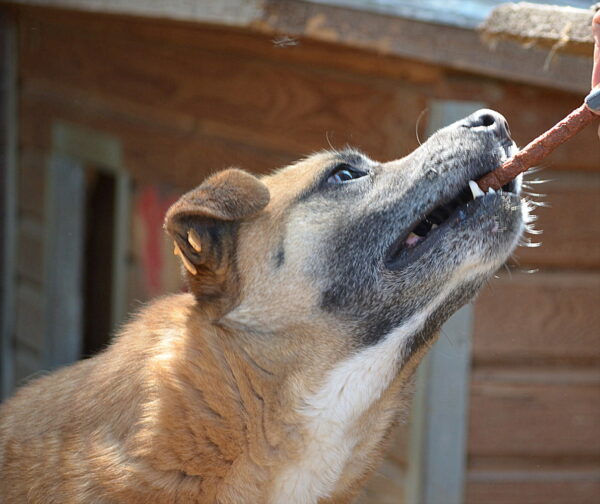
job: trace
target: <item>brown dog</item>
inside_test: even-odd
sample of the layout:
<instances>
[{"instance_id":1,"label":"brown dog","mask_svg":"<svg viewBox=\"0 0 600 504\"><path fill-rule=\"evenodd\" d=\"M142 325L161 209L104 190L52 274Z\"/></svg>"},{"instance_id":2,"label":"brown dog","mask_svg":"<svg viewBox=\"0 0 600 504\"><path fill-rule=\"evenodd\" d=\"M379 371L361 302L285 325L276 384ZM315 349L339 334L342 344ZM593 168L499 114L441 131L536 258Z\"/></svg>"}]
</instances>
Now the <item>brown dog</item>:
<instances>
[{"instance_id":1,"label":"brown dog","mask_svg":"<svg viewBox=\"0 0 600 504\"><path fill-rule=\"evenodd\" d=\"M389 432L404 401L410 376L443 322L485 283L516 246L526 213L518 195L519 182L510 183L501 193L482 195L468 182L497 167L514 147L501 115L483 110L439 132L408 157L382 165L353 150L317 154L261 179L234 168L217 174L179 200L167 213L166 227L186 268L191 293L168 296L151 303L134 317L109 348L97 356L31 382L0 408L0 502L4 504L43 503L173 503L350 503L379 460Z\"/></svg>"}]
</instances>

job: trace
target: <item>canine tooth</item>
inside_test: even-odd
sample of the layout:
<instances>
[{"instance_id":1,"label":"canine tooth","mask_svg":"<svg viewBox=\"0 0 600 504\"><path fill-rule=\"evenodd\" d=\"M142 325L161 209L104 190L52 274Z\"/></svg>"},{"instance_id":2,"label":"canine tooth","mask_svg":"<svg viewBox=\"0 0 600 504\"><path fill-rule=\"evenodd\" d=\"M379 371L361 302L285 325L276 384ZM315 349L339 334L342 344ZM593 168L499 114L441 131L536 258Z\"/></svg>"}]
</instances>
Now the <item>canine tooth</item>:
<instances>
[{"instance_id":1,"label":"canine tooth","mask_svg":"<svg viewBox=\"0 0 600 504\"><path fill-rule=\"evenodd\" d=\"M492 188L490 186L488 193L494 194L497 192Z\"/></svg>"},{"instance_id":2,"label":"canine tooth","mask_svg":"<svg viewBox=\"0 0 600 504\"><path fill-rule=\"evenodd\" d=\"M439 227L438 224L432 224L431 230L433 230Z\"/></svg>"},{"instance_id":3,"label":"canine tooth","mask_svg":"<svg viewBox=\"0 0 600 504\"><path fill-rule=\"evenodd\" d=\"M195 251L199 253L202 249L201 246L201 242L199 237L195 230L191 229L189 230L188 231L188 241Z\"/></svg>"},{"instance_id":4,"label":"canine tooth","mask_svg":"<svg viewBox=\"0 0 600 504\"><path fill-rule=\"evenodd\" d=\"M478 198L479 197L484 196L485 193L481 190L475 181L471 180L469 182L469 186L471 190L474 199Z\"/></svg>"}]
</instances>

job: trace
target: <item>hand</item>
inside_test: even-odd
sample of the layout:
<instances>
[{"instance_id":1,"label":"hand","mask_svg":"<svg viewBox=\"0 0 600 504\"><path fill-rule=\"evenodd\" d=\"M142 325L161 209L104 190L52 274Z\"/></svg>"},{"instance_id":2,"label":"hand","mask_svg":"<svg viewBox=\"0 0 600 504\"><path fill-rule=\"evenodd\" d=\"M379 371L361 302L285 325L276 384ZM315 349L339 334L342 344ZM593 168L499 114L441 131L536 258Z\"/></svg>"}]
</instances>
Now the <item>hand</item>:
<instances>
[{"instance_id":1,"label":"hand","mask_svg":"<svg viewBox=\"0 0 600 504\"><path fill-rule=\"evenodd\" d=\"M591 84L593 89L596 87L600 87L600 10L598 10L594 16L592 23L592 28L595 41L594 56L594 61L592 73L592 80ZM600 139L600 125L598 129L598 135Z\"/></svg>"},{"instance_id":2,"label":"hand","mask_svg":"<svg viewBox=\"0 0 600 504\"><path fill-rule=\"evenodd\" d=\"M600 10L598 10L594 16L592 23L592 28L594 36L595 41L594 56L594 63L592 73L592 89L597 86L600 86Z\"/></svg>"}]
</instances>

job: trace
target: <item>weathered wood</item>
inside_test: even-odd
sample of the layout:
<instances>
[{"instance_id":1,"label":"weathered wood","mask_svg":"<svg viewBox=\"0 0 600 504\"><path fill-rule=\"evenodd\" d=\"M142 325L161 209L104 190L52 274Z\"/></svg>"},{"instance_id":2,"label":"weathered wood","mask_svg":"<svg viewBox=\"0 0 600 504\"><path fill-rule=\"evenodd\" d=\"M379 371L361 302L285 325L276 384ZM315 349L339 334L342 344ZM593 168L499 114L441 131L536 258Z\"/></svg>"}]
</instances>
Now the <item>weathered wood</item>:
<instances>
[{"instance_id":1,"label":"weathered wood","mask_svg":"<svg viewBox=\"0 0 600 504\"><path fill-rule=\"evenodd\" d=\"M584 93L589 90L589 74L591 67L591 51L588 56L565 55L557 57L547 69L548 51L538 48L524 48L516 42L502 40L492 46L487 46L481 41L477 32L463 28L427 23L369 12L361 12L359 16L353 10L319 5L307 5L303 1L276 1L265 21L269 26L289 34L309 36L316 39L360 47L459 69L528 83Z\"/></svg>"},{"instance_id":2,"label":"weathered wood","mask_svg":"<svg viewBox=\"0 0 600 504\"><path fill-rule=\"evenodd\" d=\"M354 9L321 5L294 0L270 0L257 9L253 18L238 17L237 26L272 35L277 32L313 40L331 42L354 49L367 49L373 53L384 53L502 77L585 93L588 89L590 58L565 55L558 57L547 69L548 50L525 48L511 41L502 41L490 47L481 41L478 33L471 29L452 26L445 26L373 12L361 12ZM219 24L228 24L228 17L224 16ZM209 17L204 20L219 23L219 19ZM186 19L203 19L194 15ZM35 12L37 8L21 9ZM588 43L586 47L591 50L592 44ZM96 18L102 14L95 13Z\"/></svg>"},{"instance_id":3,"label":"weathered wood","mask_svg":"<svg viewBox=\"0 0 600 504\"><path fill-rule=\"evenodd\" d=\"M134 179L150 182L165 182L184 189L198 184L212 172L230 166L238 166L259 173L264 173L295 160L300 154L282 154L257 148L247 144L202 134L184 135L155 128L153 124L133 122L129 120L131 116L117 117L112 116L112 108L91 110L81 103L78 105L68 102L57 104L43 97L31 99L27 95L21 107L23 115L33 120L22 123L21 130L21 139L27 148L43 149L50 150L51 124L48 118L59 118L100 130L111 131L123 141L123 162Z\"/></svg>"},{"instance_id":4,"label":"weathered wood","mask_svg":"<svg viewBox=\"0 0 600 504\"><path fill-rule=\"evenodd\" d=\"M23 39L25 89L44 102L60 103L62 108L75 107L82 119L99 115L121 123L121 127L151 135L173 132L179 141L205 141L202 149L222 162L250 159L253 168L266 165L255 157L258 150L278 157L268 166L272 167L313 150L328 147L328 137L335 146L351 143L384 160L406 153L416 146L415 123L425 106L424 95L466 100L476 96L507 115L517 141L523 144L555 122L580 103L581 97L484 80L453 72L442 74L441 68L399 60L339 52L338 48L321 44L301 45L288 52L273 48L270 39L245 33L208 28L200 32L193 25L161 21L145 22L112 16L98 16L33 9L23 15L24 33L34 32L40 40ZM593 153L600 151L594 132L586 132L557 151L547 162L557 169L597 170ZM149 162L159 158L163 165L175 162L189 149L177 144L159 157L148 156ZM532 111L531 103L545 103Z\"/></svg>"},{"instance_id":5,"label":"weathered wood","mask_svg":"<svg viewBox=\"0 0 600 504\"><path fill-rule=\"evenodd\" d=\"M591 8L576 8L553 5L537 5L530 3L506 3L495 8L480 28L487 39L514 39L529 46L535 44L565 52L578 53L586 55L590 54L593 38L591 28L593 13Z\"/></svg>"},{"instance_id":6,"label":"weathered wood","mask_svg":"<svg viewBox=\"0 0 600 504\"><path fill-rule=\"evenodd\" d=\"M527 504L591 504L595 502L600 494L600 477L584 474L578 478L576 474L571 478L558 477L551 475L547 478L527 480L528 474L524 474L514 479L509 478L499 481L474 481L467 484L466 504L506 504L510 503Z\"/></svg>"},{"instance_id":7,"label":"weathered wood","mask_svg":"<svg viewBox=\"0 0 600 504\"><path fill-rule=\"evenodd\" d=\"M154 46L159 39L164 47L184 47L191 51L200 50L221 54L236 53L246 57L267 59L284 65L296 64L322 70L328 73L333 70L347 71L373 80L383 77L414 84L434 83L443 72L441 68L412 59L401 59L390 55L380 54L354 47L345 47L312 40L308 37L299 37L297 45L281 48L274 42L277 37L270 33L264 34L248 30L224 29L220 27L187 22L174 22L162 19L138 19L127 16L106 15L98 13L91 17L89 13L54 9L31 9L19 7L20 18L24 24L37 26L41 23L51 23L68 32L79 32L85 23L86 34L91 37L127 38L143 45Z\"/></svg>"},{"instance_id":8,"label":"weathered wood","mask_svg":"<svg viewBox=\"0 0 600 504\"><path fill-rule=\"evenodd\" d=\"M17 106L18 52L16 28L16 18L10 13L4 11L0 17L0 233L2 240L0 247L0 400L10 395L14 385L14 306L15 252L17 209L16 193L17 179L17 155L18 147Z\"/></svg>"},{"instance_id":9,"label":"weathered wood","mask_svg":"<svg viewBox=\"0 0 600 504\"><path fill-rule=\"evenodd\" d=\"M477 366L518 364L535 366L559 364L577 365L595 365L600 362L600 310L600 275L596 272L574 273L566 272L542 272L534 274L521 274L514 272L510 276L505 274L499 279L495 280L480 295L475 305L474 346L474 359Z\"/></svg>"},{"instance_id":10,"label":"weathered wood","mask_svg":"<svg viewBox=\"0 0 600 504\"><path fill-rule=\"evenodd\" d=\"M47 173L46 224L45 248L46 278L44 291L45 301L45 337L43 351L45 369L53 369L79 359L81 355L82 285L83 226L84 212L85 183L83 166L76 161L54 154L50 160Z\"/></svg>"},{"instance_id":11,"label":"weathered wood","mask_svg":"<svg viewBox=\"0 0 600 504\"><path fill-rule=\"evenodd\" d=\"M600 268L600 207L598 203L600 195L600 174L579 174L575 173L563 174L542 172L533 176L542 179L551 179L547 184L532 186L532 191L547 194L542 197L534 197L533 201L546 203L548 207L538 208L533 213L540 219L535 223L535 228L542 230L543 234L539 236L529 236L533 242L541 242L543 246L536 248L518 248L515 255L518 263L523 267L532 266L536 267L585 269Z\"/></svg>"},{"instance_id":12,"label":"weathered wood","mask_svg":"<svg viewBox=\"0 0 600 504\"><path fill-rule=\"evenodd\" d=\"M582 374L574 371L560 374L549 372L538 374L531 371L518 374L498 371L494 372L474 372L471 387L469 429L469 455L493 457L545 457L584 456L597 458L600 454L600 437L598 433L598 420L600 416L600 373L590 371Z\"/></svg>"},{"instance_id":13,"label":"weathered wood","mask_svg":"<svg viewBox=\"0 0 600 504\"><path fill-rule=\"evenodd\" d=\"M16 272L20 279L24 279L37 285L43 285L45 281L44 235L45 237L44 222L36 219L23 216L17 221L17 246L18 256L16 262Z\"/></svg>"},{"instance_id":14,"label":"weathered wood","mask_svg":"<svg viewBox=\"0 0 600 504\"><path fill-rule=\"evenodd\" d=\"M37 285L32 285L21 281L17 288L15 303L16 307L16 316L15 339L19 346L28 348L32 353L37 355L44 346L45 322L44 315L45 303L45 298L41 287ZM40 361L35 369L42 369L44 364Z\"/></svg>"},{"instance_id":15,"label":"weathered wood","mask_svg":"<svg viewBox=\"0 0 600 504\"><path fill-rule=\"evenodd\" d=\"M17 342L14 349L14 361L13 365L14 371L14 387L17 388L25 384L29 380L33 378L38 373L43 366L42 357L39 351L33 350L28 347L21 345Z\"/></svg>"},{"instance_id":16,"label":"weathered wood","mask_svg":"<svg viewBox=\"0 0 600 504\"><path fill-rule=\"evenodd\" d=\"M217 2L175 1L137 0L19 0L19 3L45 6L49 5L67 8L89 10L93 12L114 12L132 15L164 17L176 19L193 20L199 22L210 22L228 24L235 26L251 24L261 16L265 4L259 0L221 0Z\"/></svg>"},{"instance_id":17,"label":"weathered wood","mask_svg":"<svg viewBox=\"0 0 600 504\"><path fill-rule=\"evenodd\" d=\"M20 214L27 217L36 219L40 222L43 218L44 205L46 156L43 152L27 149L21 153L19 161L18 196L18 205Z\"/></svg>"},{"instance_id":18,"label":"weathered wood","mask_svg":"<svg viewBox=\"0 0 600 504\"><path fill-rule=\"evenodd\" d=\"M59 75L61 86L86 90L94 95L134 103L154 109L166 109L183 117L194 118L190 123L192 130L216 136L235 138L268 147L291 152L322 149L327 146L326 132L336 142L344 144L350 141L387 159L408 151L415 142L412 127L403 131L397 118L408 113L417 118L420 108L407 96L403 99L401 82L377 88L369 84L335 75L324 76L310 69L273 65L257 59L246 59L182 47L173 48L156 45L151 52L146 46L127 39L93 38L76 33L68 33L43 23L38 28L39 45L23 50L22 79L54 79Z\"/></svg>"}]
</instances>

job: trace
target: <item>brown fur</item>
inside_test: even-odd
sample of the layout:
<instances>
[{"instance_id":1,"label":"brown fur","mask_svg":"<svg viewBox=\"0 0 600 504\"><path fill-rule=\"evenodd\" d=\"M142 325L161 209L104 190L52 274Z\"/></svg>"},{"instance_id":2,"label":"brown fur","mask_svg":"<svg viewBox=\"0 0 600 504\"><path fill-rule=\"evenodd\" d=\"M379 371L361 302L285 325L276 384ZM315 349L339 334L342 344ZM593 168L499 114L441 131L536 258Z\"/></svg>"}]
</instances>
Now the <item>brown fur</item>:
<instances>
[{"instance_id":1,"label":"brown fur","mask_svg":"<svg viewBox=\"0 0 600 504\"><path fill-rule=\"evenodd\" d=\"M260 216L240 227L239 219L251 217L267 205L269 192L242 171L227 171L180 199L167 214L167 229L175 234L174 220L192 216L236 222L220 246L225 247L220 258L211 257L210 237L201 235L203 259L199 259L181 237L174 236L199 267L198 276L189 280L193 294L172 295L153 302L134 317L112 345L99 355L38 379L21 389L0 411L0 503L178 503L216 502L223 503L266 503L265 490L281 465L302 448L302 433L296 409L298 392L316 388L332 364L348 353L347 344L327 316L299 326L287 327L278 341L250 337L233 327L213 323L234 305L241 294L237 269L249 272L243 283L247 286L265 276L264 258L280 237L286 207L313 178L328 157L324 154L274 176L269 182L271 202ZM353 465L348 467L331 502L350 502L374 466L397 410L399 390L407 379L401 376L365 417L365 424L381 434L357 447ZM261 306L289 304L291 311L314 313L314 293L308 285L294 285L293 281L284 289L261 289ZM232 260L234 242L238 243L238 263ZM246 289L251 306L256 292ZM325 342L320 334L330 334ZM314 352L321 356L315 363ZM294 321L294 313L285 316Z\"/></svg>"},{"instance_id":2,"label":"brown fur","mask_svg":"<svg viewBox=\"0 0 600 504\"><path fill-rule=\"evenodd\" d=\"M324 152L260 180L239 170L223 171L181 198L167 213L165 226L195 274L187 273L191 293L168 296L153 302L132 318L110 347L97 356L33 381L0 408L0 503L112 504L271 503L274 486L284 467L301 459L311 435L301 414L302 402L320 389L333 367L356 354L359 343L348 335L352 327L321 307L319 286L302 269L311 262L331 221L294 205L302 192L330 168L336 155ZM394 379L348 429L355 443L334 485L319 502L332 504L351 502L380 459L415 368L426 349L425 345L405 362ZM286 240L285 263L276 266L275 258L284 236Z\"/></svg>"}]
</instances>

